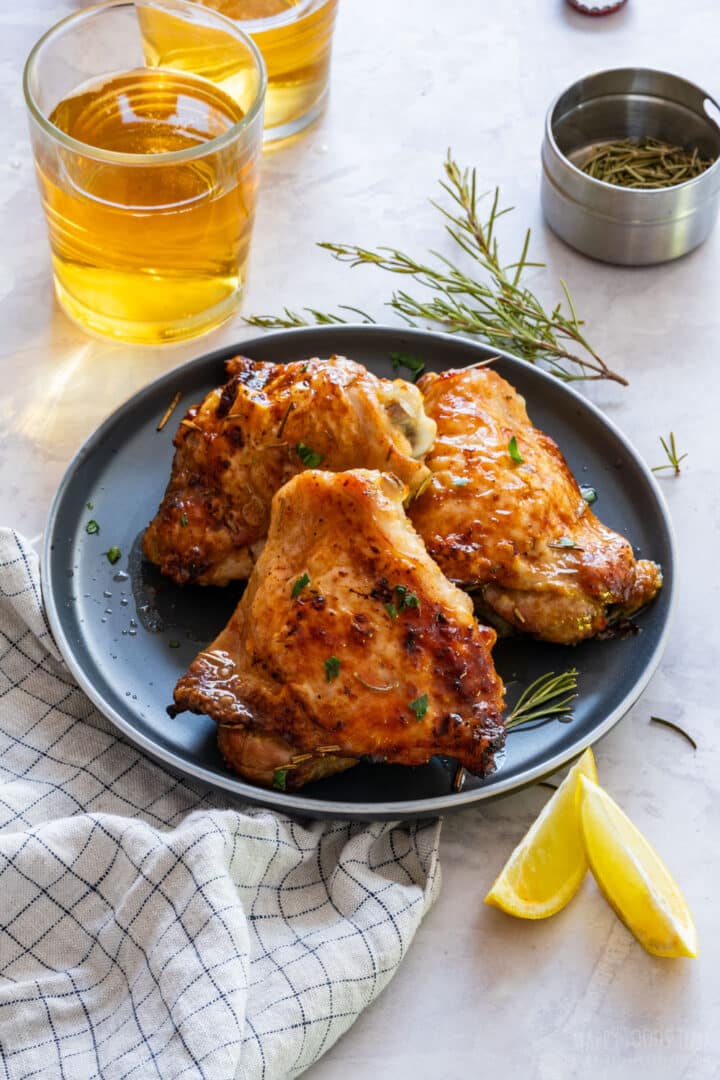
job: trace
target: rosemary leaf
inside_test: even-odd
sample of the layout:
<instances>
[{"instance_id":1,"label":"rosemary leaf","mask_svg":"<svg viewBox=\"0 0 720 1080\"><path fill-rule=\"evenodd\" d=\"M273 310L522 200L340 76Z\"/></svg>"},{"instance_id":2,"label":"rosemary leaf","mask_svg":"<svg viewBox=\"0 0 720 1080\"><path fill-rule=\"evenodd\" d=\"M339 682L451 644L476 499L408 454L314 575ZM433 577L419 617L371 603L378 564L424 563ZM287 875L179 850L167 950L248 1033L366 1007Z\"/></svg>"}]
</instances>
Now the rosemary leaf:
<instances>
[{"instance_id":1,"label":"rosemary leaf","mask_svg":"<svg viewBox=\"0 0 720 1080\"><path fill-rule=\"evenodd\" d=\"M363 687L372 691L380 693L387 693L397 688L397 683L382 685L373 684L366 680L358 673L354 672L354 676Z\"/></svg>"},{"instance_id":2,"label":"rosemary leaf","mask_svg":"<svg viewBox=\"0 0 720 1080\"><path fill-rule=\"evenodd\" d=\"M650 716L650 722L662 725L674 731L684 738L696 751L698 749L697 744L693 737L679 725L671 721L655 716Z\"/></svg>"},{"instance_id":3,"label":"rosemary leaf","mask_svg":"<svg viewBox=\"0 0 720 1080\"><path fill-rule=\"evenodd\" d=\"M182 395L181 391L177 391L170 404L163 415L156 428L158 432L162 431L176 407L181 399Z\"/></svg>"}]
</instances>

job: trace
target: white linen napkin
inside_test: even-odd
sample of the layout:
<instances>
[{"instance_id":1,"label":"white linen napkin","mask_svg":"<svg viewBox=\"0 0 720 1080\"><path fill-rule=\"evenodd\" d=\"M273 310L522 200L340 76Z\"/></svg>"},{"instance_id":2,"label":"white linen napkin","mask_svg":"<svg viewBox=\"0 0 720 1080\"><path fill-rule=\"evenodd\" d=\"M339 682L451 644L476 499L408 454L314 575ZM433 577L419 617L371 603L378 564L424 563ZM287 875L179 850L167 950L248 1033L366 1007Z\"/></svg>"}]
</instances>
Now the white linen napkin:
<instances>
[{"instance_id":1,"label":"white linen napkin","mask_svg":"<svg viewBox=\"0 0 720 1080\"><path fill-rule=\"evenodd\" d=\"M439 888L438 823L397 825L299 821L275 812L241 805L191 780L180 780L136 750L87 700L60 661L42 610L37 555L16 533L0 529L0 1054L6 1078L184 1078L268 1080L297 1076L327 1050L390 980Z\"/></svg>"}]
</instances>

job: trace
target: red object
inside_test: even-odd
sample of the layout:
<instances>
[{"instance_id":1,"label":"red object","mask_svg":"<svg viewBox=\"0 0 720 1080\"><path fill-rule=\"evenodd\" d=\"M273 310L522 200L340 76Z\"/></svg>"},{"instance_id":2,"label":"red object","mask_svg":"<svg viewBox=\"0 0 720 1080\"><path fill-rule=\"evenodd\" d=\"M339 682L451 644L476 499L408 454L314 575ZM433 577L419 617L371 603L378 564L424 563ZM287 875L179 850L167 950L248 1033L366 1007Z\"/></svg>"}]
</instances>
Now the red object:
<instances>
[{"instance_id":1,"label":"red object","mask_svg":"<svg viewBox=\"0 0 720 1080\"><path fill-rule=\"evenodd\" d=\"M618 10L623 7L627 0L613 0L609 3L608 0L566 0L572 7L584 14L595 16L610 14Z\"/></svg>"}]
</instances>

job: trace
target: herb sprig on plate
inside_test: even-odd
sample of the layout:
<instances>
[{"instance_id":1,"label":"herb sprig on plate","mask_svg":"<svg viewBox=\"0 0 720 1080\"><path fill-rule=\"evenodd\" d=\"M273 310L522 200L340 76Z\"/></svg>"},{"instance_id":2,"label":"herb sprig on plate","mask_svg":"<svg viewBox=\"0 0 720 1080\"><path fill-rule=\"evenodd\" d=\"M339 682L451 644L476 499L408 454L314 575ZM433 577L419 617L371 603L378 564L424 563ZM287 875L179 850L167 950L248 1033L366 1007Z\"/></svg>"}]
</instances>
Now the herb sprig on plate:
<instances>
[{"instance_id":1,"label":"herb sprig on plate","mask_svg":"<svg viewBox=\"0 0 720 1080\"><path fill-rule=\"evenodd\" d=\"M572 668L558 675L552 672L539 676L523 691L505 718L505 729L508 731L533 722L539 722L561 716L572 719L572 703L577 698L578 669ZM458 766L454 778L452 787L456 792L461 790L465 779L465 768Z\"/></svg>"},{"instance_id":2,"label":"herb sprig on plate","mask_svg":"<svg viewBox=\"0 0 720 1080\"><path fill-rule=\"evenodd\" d=\"M505 723L506 730L511 730L523 724L560 715L571 715L572 703L577 696L578 672L574 667L558 675L552 672L542 675L532 682L522 693L506 718Z\"/></svg>"}]
</instances>

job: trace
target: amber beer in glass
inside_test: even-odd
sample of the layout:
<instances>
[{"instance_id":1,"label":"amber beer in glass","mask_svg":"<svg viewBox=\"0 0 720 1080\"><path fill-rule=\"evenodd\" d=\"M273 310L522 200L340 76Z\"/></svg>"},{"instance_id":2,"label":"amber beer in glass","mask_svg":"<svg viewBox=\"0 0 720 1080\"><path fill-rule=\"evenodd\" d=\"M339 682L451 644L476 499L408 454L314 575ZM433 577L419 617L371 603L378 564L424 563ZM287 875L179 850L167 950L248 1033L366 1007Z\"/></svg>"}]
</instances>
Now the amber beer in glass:
<instances>
[{"instance_id":1,"label":"amber beer in glass","mask_svg":"<svg viewBox=\"0 0 720 1080\"><path fill-rule=\"evenodd\" d=\"M265 143L273 143L298 133L320 115L327 96L333 32L337 9L337 0L198 0L203 4L231 18L252 37L262 53L268 73L268 86L265 110Z\"/></svg>"},{"instance_id":2,"label":"amber beer in glass","mask_svg":"<svg viewBox=\"0 0 720 1080\"><path fill-rule=\"evenodd\" d=\"M252 230L261 146L266 75L259 50L236 24L213 11L182 0L115 0L77 12L50 30L36 45L26 64L25 89L37 175L49 231L56 292L63 309L82 327L97 334L135 343L155 344L188 338L217 326L234 312L241 296ZM166 46L160 57L152 44L160 28Z\"/></svg>"}]
</instances>

